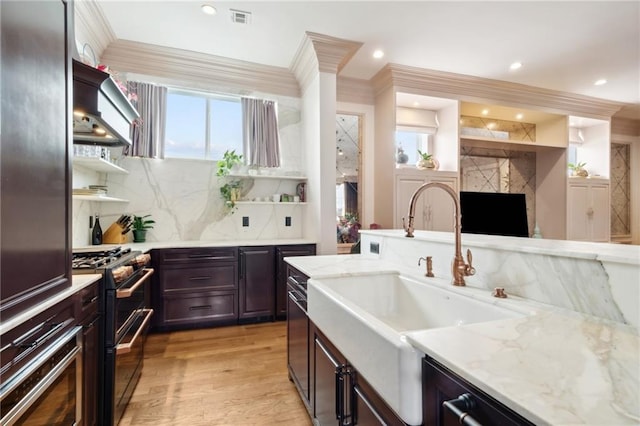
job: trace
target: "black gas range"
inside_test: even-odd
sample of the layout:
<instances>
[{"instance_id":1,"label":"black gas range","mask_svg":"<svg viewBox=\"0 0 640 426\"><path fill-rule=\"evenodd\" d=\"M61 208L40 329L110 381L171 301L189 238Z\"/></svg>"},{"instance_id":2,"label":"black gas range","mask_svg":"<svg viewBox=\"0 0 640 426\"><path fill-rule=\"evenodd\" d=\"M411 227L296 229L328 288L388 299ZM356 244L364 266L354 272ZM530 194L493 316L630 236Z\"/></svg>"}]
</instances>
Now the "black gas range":
<instances>
[{"instance_id":1,"label":"black gas range","mask_svg":"<svg viewBox=\"0 0 640 426\"><path fill-rule=\"evenodd\" d=\"M104 374L101 397L105 406L101 408L104 425L117 425L136 386L142 370L144 351L144 344L153 312L147 305L148 301L147 290L153 270L149 267L150 255L117 246L98 246L85 249L74 250L72 258L72 273L77 274L102 274L100 311L103 318L101 351L104 362Z\"/></svg>"}]
</instances>

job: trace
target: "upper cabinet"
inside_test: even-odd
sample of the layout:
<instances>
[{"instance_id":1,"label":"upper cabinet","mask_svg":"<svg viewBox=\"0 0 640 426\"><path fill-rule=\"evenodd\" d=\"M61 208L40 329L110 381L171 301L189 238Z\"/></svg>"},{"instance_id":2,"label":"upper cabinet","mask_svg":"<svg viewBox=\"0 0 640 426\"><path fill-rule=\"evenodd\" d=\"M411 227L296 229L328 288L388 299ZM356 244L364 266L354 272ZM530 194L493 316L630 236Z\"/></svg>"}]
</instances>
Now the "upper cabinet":
<instances>
[{"instance_id":1,"label":"upper cabinet","mask_svg":"<svg viewBox=\"0 0 640 426\"><path fill-rule=\"evenodd\" d=\"M70 185L71 89L68 78L71 64L70 52L74 37L67 30L73 27L73 3L63 1L27 2L1 1L0 6L2 47L0 61L0 74L2 78L2 124L0 166L1 187L0 202L2 219L0 223L1 251L0 321L4 322L26 309L34 306L71 285L71 208L69 199Z\"/></svg>"}]
</instances>

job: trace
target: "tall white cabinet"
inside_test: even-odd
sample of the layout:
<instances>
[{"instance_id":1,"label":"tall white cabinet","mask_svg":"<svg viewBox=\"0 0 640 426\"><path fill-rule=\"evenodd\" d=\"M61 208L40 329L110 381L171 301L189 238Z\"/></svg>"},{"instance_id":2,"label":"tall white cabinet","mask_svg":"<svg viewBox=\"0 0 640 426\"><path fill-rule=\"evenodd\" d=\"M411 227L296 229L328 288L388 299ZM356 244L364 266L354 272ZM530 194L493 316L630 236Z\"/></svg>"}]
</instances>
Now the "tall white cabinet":
<instances>
[{"instance_id":1,"label":"tall white cabinet","mask_svg":"<svg viewBox=\"0 0 640 426\"><path fill-rule=\"evenodd\" d=\"M567 213L567 239L572 240L602 242L608 242L610 238L610 187L608 179L570 178L568 186Z\"/></svg>"},{"instance_id":2,"label":"tall white cabinet","mask_svg":"<svg viewBox=\"0 0 640 426\"><path fill-rule=\"evenodd\" d=\"M408 222L408 210L411 197L416 190L422 185L429 182L439 182L451 186L457 193L458 189L458 180L456 172L427 171L408 168L398 168L394 175L396 193L394 209L394 227L399 229L403 228L403 218ZM416 202L414 221L414 228L418 230L445 231L453 232L455 223L454 210L454 202L446 192L438 188L429 188L423 192Z\"/></svg>"}]
</instances>

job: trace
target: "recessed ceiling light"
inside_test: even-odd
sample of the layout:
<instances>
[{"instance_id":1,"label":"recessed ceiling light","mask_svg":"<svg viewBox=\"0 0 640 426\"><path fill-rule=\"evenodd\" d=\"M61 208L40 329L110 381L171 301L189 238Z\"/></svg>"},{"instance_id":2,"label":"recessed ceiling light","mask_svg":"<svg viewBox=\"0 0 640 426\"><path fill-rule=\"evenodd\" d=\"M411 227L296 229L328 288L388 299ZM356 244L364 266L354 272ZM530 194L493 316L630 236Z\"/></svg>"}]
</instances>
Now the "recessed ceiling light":
<instances>
[{"instance_id":1,"label":"recessed ceiling light","mask_svg":"<svg viewBox=\"0 0 640 426\"><path fill-rule=\"evenodd\" d=\"M517 115L515 116L517 120L522 120L523 118L523 114L521 113L517 113L519 114L515 114Z\"/></svg>"},{"instance_id":2,"label":"recessed ceiling light","mask_svg":"<svg viewBox=\"0 0 640 426\"><path fill-rule=\"evenodd\" d=\"M384 56L384 52L382 50L378 49L373 52L373 57L377 59L382 58Z\"/></svg>"},{"instance_id":3,"label":"recessed ceiling light","mask_svg":"<svg viewBox=\"0 0 640 426\"><path fill-rule=\"evenodd\" d=\"M419 107L420 105L421 104L417 101L414 101L413 104L414 107Z\"/></svg>"},{"instance_id":4,"label":"recessed ceiling light","mask_svg":"<svg viewBox=\"0 0 640 426\"><path fill-rule=\"evenodd\" d=\"M488 115L489 111L488 109L484 109L481 111L482 115L486 115L484 116Z\"/></svg>"},{"instance_id":5,"label":"recessed ceiling light","mask_svg":"<svg viewBox=\"0 0 640 426\"><path fill-rule=\"evenodd\" d=\"M201 6L201 8L202 12L209 15L215 15L217 11L216 12L216 8L211 5L207 4L205 4Z\"/></svg>"},{"instance_id":6,"label":"recessed ceiling light","mask_svg":"<svg viewBox=\"0 0 640 426\"><path fill-rule=\"evenodd\" d=\"M510 67L511 70L516 70L522 67L522 63L520 62L515 62L511 64Z\"/></svg>"},{"instance_id":7,"label":"recessed ceiling light","mask_svg":"<svg viewBox=\"0 0 640 426\"><path fill-rule=\"evenodd\" d=\"M607 80L605 79L600 79L596 81L595 80L594 85L599 86L603 85L607 83Z\"/></svg>"}]
</instances>

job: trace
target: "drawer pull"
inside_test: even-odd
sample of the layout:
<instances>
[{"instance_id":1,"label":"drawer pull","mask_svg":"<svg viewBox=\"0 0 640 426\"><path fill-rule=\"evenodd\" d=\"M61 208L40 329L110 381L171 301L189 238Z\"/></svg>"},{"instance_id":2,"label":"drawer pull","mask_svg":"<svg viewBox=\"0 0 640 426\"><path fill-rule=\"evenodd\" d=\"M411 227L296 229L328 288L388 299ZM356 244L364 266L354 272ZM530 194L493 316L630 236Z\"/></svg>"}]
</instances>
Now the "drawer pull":
<instances>
[{"instance_id":1,"label":"drawer pull","mask_svg":"<svg viewBox=\"0 0 640 426\"><path fill-rule=\"evenodd\" d=\"M208 280L212 278L211 276L197 276L195 277L189 277L189 280L194 281Z\"/></svg>"},{"instance_id":2,"label":"drawer pull","mask_svg":"<svg viewBox=\"0 0 640 426\"><path fill-rule=\"evenodd\" d=\"M98 300L99 296L96 295L90 299L83 299L82 304L82 306L83 308L87 306L92 304Z\"/></svg>"},{"instance_id":3,"label":"drawer pull","mask_svg":"<svg viewBox=\"0 0 640 426\"><path fill-rule=\"evenodd\" d=\"M193 306L189 307L189 310L193 311L198 310L208 310L212 308L212 305L196 305L198 306Z\"/></svg>"},{"instance_id":4,"label":"drawer pull","mask_svg":"<svg viewBox=\"0 0 640 426\"><path fill-rule=\"evenodd\" d=\"M196 259L207 258L213 256L209 253L199 253L195 254L189 254L188 257L192 259Z\"/></svg>"},{"instance_id":5,"label":"drawer pull","mask_svg":"<svg viewBox=\"0 0 640 426\"><path fill-rule=\"evenodd\" d=\"M460 425L467 426L483 426L466 411L470 411L476 408L476 403L472 395L468 393L463 393L458 398L446 401L442 404L444 408L452 413L457 418Z\"/></svg>"}]
</instances>

